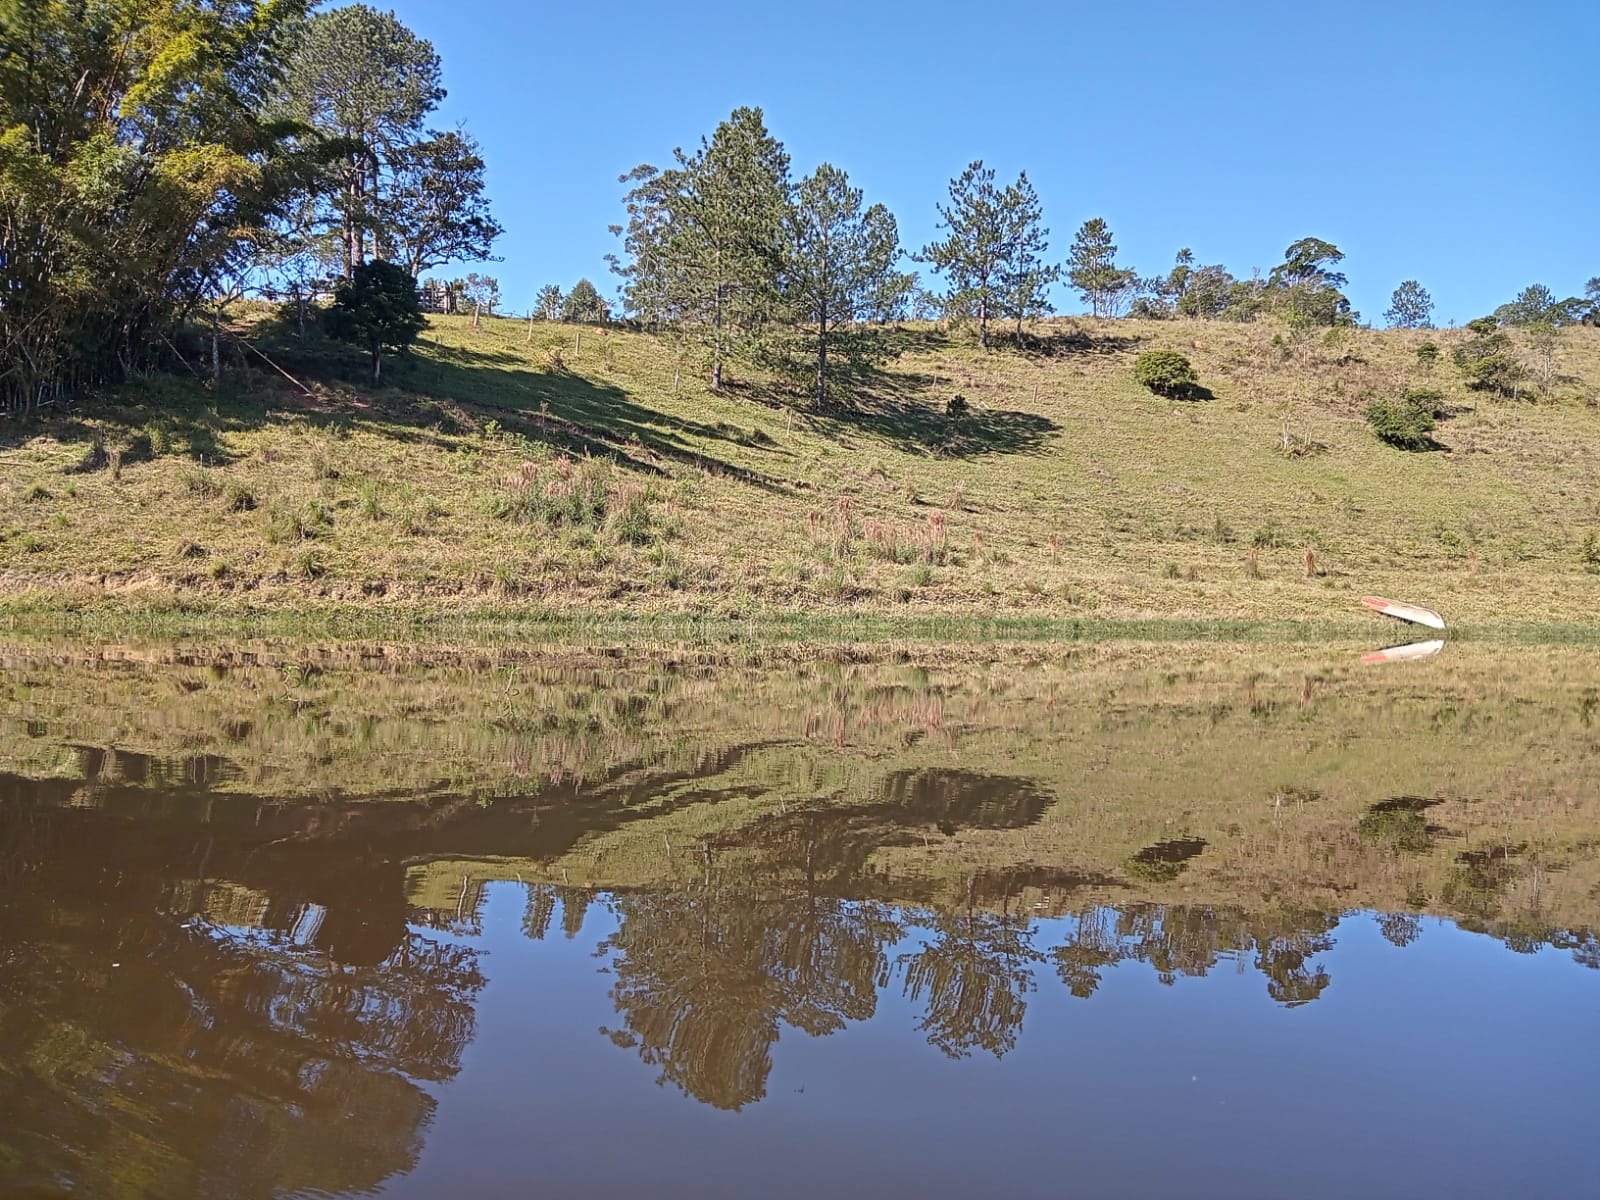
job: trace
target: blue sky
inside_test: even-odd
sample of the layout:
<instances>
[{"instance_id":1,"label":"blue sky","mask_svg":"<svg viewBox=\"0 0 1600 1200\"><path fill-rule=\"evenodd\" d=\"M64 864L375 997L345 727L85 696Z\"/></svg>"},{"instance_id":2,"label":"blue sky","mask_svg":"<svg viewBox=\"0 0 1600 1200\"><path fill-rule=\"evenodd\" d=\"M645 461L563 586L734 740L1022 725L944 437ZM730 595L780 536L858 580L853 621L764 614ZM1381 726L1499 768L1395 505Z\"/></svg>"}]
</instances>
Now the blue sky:
<instances>
[{"instance_id":1,"label":"blue sky","mask_svg":"<svg viewBox=\"0 0 1600 1200\"><path fill-rule=\"evenodd\" d=\"M525 311L539 285L590 276L607 296L615 289L602 260L615 244L606 227L621 219L619 173L693 143L738 105L759 105L801 174L829 160L895 213L908 249L928 241L950 178L979 157L1008 179L1025 168L1042 197L1054 255L1063 256L1077 225L1095 215L1109 220L1125 263L1146 274L1167 268L1180 245L1241 275L1273 266L1296 237L1321 236L1344 249L1353 304L1376 324L1397 282L1416 277L1433 294L1439 324L1481 316L1533 281L1572 295L1600 271L1600 94L1593 57L1600 48L1600 0L1387 0L1310 6L1290 0L1164 0L996 5L874 0L826 6L687 0L679 3L531 4L521 0L399 0L394 11L442 54L448 94L439 123L465 125L483 144L496 213L506 228L495 273L509 309ZM1061 312L1081 311L1076 295L1060 287L1054 299Z\"/></svg>"}]
</instances>

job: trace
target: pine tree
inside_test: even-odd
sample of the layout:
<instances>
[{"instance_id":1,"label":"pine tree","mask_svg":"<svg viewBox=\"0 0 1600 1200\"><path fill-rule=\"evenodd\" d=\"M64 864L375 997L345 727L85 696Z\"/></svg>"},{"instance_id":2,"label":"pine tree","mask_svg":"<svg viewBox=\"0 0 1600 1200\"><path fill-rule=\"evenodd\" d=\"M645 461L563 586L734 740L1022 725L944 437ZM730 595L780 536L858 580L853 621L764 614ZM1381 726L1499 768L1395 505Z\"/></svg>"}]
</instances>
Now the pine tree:
<instances>
[{"instance_id":1,"label":"pine tree","mask_svg":"<svg viewBox=\"0 0 1600 1200\"><path fill-rule=\"evenodd\" d=\"M781 247L789 190L787 153L766 129L760 108L739 108L691 155L675 150L676 166L660 171L645 164L623 178L635 184L625 200L630 218L626 229L618 227L629 262L620 267L630 308L649 321L678 321L702 344L709 360L711 388L721 389L726 363L757 345L777 313Z\"/></svg>"},{"instance_id":2,"label":"pine tree","mask_svg":"<svg viewBox=\"0 0 1600 1200\"><path fill-rule=\"evenodd\" d=\"M606 314L606 305L592 282L583 277L573 288L566 298L561 309L561 320L569 322L595 322L604 321Z\"/></svg>"},{"instance_id":3,"label":"pine tree","mask_svg":"<svg viewBox=\"0 0 1600 1200\"><path fill-rule=\"evenodd\" d=\"M875 357L881 342L868 331L857 330L847 337L841 327L874 315L897 278L894 268L900 254L896 219L881 204L862 210L863 192L850 186L846 172L825 163L797 186L788 221L783 291L798 319L814 328L815 397L819 408L827 403L830 351L837 350L854 360Z\"/></svg>"},{"instance_id":4,"label":"pine tree","mask_svg":"<svg viewBox=\"0 0 1600 1200\"><path fill-rule=\"evenodd\" d=\"M1110 317L1118 315L1121 305L1138 280L1134 270L1118 267L1115 262L1116 248L1110 229L1104 219L1096 217L1085 222L1078 231L1066 261L1066 273L1072 285L1090 305L1092 314L1097 317Z\"/></svg>"},{"instance_id":5,"label":"pine tree","mask_svg":"<svg viewBox=\"0 0 1600 1200\"><path fill-rule=\"evenodd\" d=\"M1024 320L1043 316L1049 312L1047 288L1060 277L1060 267L1046 263L1049 230L1042 226L1042 208L1036 192L1024 172L1001 196L1001 209L1006 221L1001 269L1001 287L1003 311L1016 319L1019 344L1022 336Z\"/></svg>"},{"instance_id":6,"label":"pine tree","mask_svg":"<svg viewBox=\"0 0 1600 1200\"><path fill-rule=\"evenodd\" d=\"M949 184L949 205L938 204L940 227L948 236L923 248L917 258L932 265L947 280L945 310L970 314L978 320L980 346L988 347L988 321L1004 308L1008 226L1004 198L995 184L995 172L977 160Z\"/></svg>"},{"instance_id":7,"label":"pine tree","mask_svg":"<svg viewBox=\"0 0 1600 1200\"><path fill-rule=\"evenodd\" d=\"M387 258L394 239L385 236L381 210L389 165L420 139L423 121L444 96L440 59L429 42L418 37L391 13L382 13L362 3L320 12L308 21L284 79L282 106L286 115L310 127L337 155L328 221L339 233L342 271L347 275L371 253Z\"/></svg>"}]
</instances>

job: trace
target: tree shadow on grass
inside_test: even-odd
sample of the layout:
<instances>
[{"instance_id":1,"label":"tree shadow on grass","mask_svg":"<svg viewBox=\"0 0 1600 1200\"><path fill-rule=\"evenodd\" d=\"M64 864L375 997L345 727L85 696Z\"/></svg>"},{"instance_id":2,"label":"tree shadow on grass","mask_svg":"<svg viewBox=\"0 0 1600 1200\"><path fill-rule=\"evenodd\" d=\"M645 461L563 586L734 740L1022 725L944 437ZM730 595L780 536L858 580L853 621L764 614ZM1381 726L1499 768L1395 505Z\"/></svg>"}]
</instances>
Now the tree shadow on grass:
<instances>
[{"instance_id":1,"label":"tree shadow on grass","mask_svg":"<svg viewBox=\"0 0 1600 1200\"><path fill-rule=\"evenodd\" d=\"M722 474L770 490L781 490L784 485L763 473L730 463L690 440L750 445L749 437L737 428L688 420L645 407L620 388L561 371L542 371L488 364L502 357L498 354L468 351L467 362L427 358L414 360L405 374L403 388L423 393L434 402L452 402L471 415L498 421L503 428L574 453L617 457L627 466L659 473L662 468L647 461L652 456Z\"/></svg>"},{"instance_id":2,"label":"tree shadow on grass","mask_svg":"<svg viewBox=\"0 0 1600 1200\"><path fill-rule=\"evenodd\" d=\"M1020 351L1027 356L1052 359L1082 356L1109 356L1133 352L1145 338L1115 334L1095 334L1077 327L1052 325L1043 329L1025 330L1019 340L1015 329L991 332L991 343Z\"/></svg>"},{"instance_id":3,"label":"tree shadow on grass","mask_svg":"<svg viewBox=\"0 0 1600 1200\"><path fill-rule=\"evenodd\" d=\"M880 373L862 379L825 410L808 414L807 421L821 434L837 440L855 431L885 441L899 450L930 453L959 458L1037 453L1061 428L1049 418L1033 412L954 406L949 399L925 398L944 384L929 374Z\"/></svg>"}]
</instances>

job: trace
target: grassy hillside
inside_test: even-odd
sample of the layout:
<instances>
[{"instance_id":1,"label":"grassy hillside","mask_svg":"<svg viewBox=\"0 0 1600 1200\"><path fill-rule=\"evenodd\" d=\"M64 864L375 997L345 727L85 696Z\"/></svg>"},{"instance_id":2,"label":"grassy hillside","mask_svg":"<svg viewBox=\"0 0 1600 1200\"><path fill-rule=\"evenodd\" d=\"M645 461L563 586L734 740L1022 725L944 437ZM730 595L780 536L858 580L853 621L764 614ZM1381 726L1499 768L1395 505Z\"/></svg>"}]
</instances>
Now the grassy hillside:
<instances>
[{"instance_id":1,"label":"grassy hillside","mask_svg":"<svg viewBox=\"0 0 1600 1200\"><path fill-rule=\"evenodd\" d=\"M1509 401L1466 392L1448 360L1460 332L1318 331L1298 339L1280 325L1059 321L1039 326L1025 347L982 351L961 331L905 330L904 353L836 412L816 413L802 396L750 375L715 396L674 339L598 329L435 317L414 361L375 394L359 387L360 362L323 346L263 342L305 392L255 359L213 391L198 382L148 380L36 424L0 426L0 603L14 612L64 606L472 614L607 611L755 616L801 610L1151 618L1345 619L1359 595L1377 590L1436 605L1457 621L1587 621L1600 607L1600 330L1565 330L1555 356L1560 379L1546 398ZM1369 400L1420 384L1443 389L1456 415L1440 424L1437 452L1407 453L1379 444L1360 417ZM1192 357L1210 400L1162 401L1131 382L1136 353L1174 347ZM1431 338L1444 352L1431 369L1417 363L1416 346ZM970 408L964 420L946 415L957 394Z\"/></svg>"}]
</instances>

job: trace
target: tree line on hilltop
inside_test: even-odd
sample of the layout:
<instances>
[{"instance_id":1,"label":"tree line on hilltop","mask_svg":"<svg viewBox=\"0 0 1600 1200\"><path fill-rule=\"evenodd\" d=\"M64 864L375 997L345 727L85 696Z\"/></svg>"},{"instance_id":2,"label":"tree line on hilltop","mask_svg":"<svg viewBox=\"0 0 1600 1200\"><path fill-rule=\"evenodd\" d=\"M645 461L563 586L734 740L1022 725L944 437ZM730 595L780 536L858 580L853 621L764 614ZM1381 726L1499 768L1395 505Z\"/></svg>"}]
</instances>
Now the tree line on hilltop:
<instances>
[{"instance_id":1,"label":"tree line on hilltop","mask_svg":"<svg viewBox=\"0 0 1600 1200\"><path fill-rule=\"evenodd\" d=\"M103 0L0 0L0 411L26 407L75 387L194 356L207 339L214 374L228 305L248 295L279 300L302 332L311 321L370 351L375 381L384 349L407 345L425 325L417 280L430 307L492 314L502 302L495 277L430 278L452 264L490 261L502 228L489 208L482 151L470 134L434 123L444 92L439 54L393 15L359 3L312 13L312 0ZM952 178L933 241L907 252L894 215L828 162L798 180L759 108L739 108L690 150L626 173L613 303L587 278L567 292L549 284L534 299L529 318L599 322L618 315L651 330L670 329L703 355L713 389L737 360L806 382L817 397L895 352L893 324L934 318L971 323L985 348L1002 322L1020 339L1028 322L1051 313L1050 288L1065 280L1094 316L1248 321L1269 313L1298 326L1354 325L1339 246L1315 236L1296 240L1273 269L1241 277L1182 248L1169 270L1144 277L1123 261L1104 218L1083 221L1062 258L1053 257L1040 199L1024 171L1008 183L979 160ZM1576 299L1535 284L1488 319L1543 330L1600 318L1600 276ZM1396 288L1385 322L1410 329L1431 326L1433 300L1417 280Z\"/></svg>"}]
</instances>

